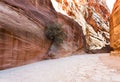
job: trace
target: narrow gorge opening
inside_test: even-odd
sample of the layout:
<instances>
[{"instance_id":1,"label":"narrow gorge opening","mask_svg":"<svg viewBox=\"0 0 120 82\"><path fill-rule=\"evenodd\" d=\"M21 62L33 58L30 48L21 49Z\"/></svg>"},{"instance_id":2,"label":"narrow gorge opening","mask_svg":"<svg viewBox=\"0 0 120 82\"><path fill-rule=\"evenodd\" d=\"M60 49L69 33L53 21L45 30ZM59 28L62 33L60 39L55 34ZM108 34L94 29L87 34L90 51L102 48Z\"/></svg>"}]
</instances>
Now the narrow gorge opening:
<instances>
[{"instance_id":1,"label":"narrow gorge opening","mask_svg":"<svg viewBox=\"0 0 120 82\"><path fill-rule=\"evenodd\" d=\"M110 10L111 13L113 8L113 7L116 0L106 0L107 5Z\"/></svg>"},{"instance_id":2,"label":"narrow gorge opening","mask_svg":"<svg viewBox=\"0 0 120 82\"><path fill-rule=\"evenodd\" d=\"M87 49L91 52L89 53L93 52L91 53L98 52L109 52L110 48L109 46L110 44L110 40L109 42L110 38L109 29L110 28L109 24L109 20L110 14L112 11L112 10L115 0L98 0L100 1L94 0L89 1L83 0L85 1L81 0L51 0L52 4L56 11L61 13L71 18L77 22L81 27L82 25L82 29L84 34L86 38L86 46L88 47ZM107 50L109 51L104 51Z\"/></svg>"}]
</instances>

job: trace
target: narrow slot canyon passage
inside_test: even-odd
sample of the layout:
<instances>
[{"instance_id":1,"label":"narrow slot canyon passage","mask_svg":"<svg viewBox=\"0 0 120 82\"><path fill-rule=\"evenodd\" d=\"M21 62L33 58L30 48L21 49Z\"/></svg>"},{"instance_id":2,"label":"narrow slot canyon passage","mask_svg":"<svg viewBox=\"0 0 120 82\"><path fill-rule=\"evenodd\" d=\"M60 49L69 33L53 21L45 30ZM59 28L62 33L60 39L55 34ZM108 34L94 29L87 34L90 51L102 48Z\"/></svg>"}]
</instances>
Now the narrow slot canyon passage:
<instances>
[{"instance_id":1,"label":"narrow slot canyon passage","mask_svg":"<svg viewBox=\"0 0 120 82\"><path fill-rule=\"evenodd\" d=\"M110 55L111 50L110 43L110 27L109 22L112 11L115 1L116 0L106 0L106 4L104 0L1 0L0 3L0 70L0 82L120 82L120 57L116 56ZM62 43L58 45L55 45L54 41L49 40L46 35L46 28L50 28L50 26L55 28L59 31L53 30L48 30L48 35L52 36L52 39L58 40L62 41ZM60 33L66 34L64 39L60 37L62 36L57 36L57 39L53 31ZM114 29L113 36L117 31L119 35L119 30ZM113 45L113 48L120 45L118 39L118 45ZM111 20L117 20L117 16ZM116 37L112 37L120 39L118 34ZM111 21L116 23L116 27L118 23L115 21ZM116 15L112 14L113 18ZM120 15L119 11L117 14ZM117 54L120 52L119 49Z\"/></svg>"}]
</instances>

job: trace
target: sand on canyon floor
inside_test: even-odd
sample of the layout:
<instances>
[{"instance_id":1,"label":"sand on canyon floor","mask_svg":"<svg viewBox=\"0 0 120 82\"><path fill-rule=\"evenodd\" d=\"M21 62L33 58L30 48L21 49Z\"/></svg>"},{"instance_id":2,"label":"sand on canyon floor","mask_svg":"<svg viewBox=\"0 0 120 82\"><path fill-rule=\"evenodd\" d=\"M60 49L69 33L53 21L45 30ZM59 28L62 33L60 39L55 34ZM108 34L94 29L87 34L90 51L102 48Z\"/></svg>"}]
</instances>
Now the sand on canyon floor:
<instances>
[{"instance_id":1,"label":"sand on canyon floor","mask_svg":"<svg viewBox=\"0 0 120 82\"><path fill-rule=\"evenodd\" d=\"M107 66L111 68L116 69L119 73L120 71L120 56L112 56L108 55L104 55L99 57L102 62Z\"/></svg>"},{"instance_id":2,"label":"sand on canyon floor","mask_svg":"<svg viewBox=\"0 0 120 82\"><path fill-rule=\"evenodd\" d=\"M84 54L82 55L76 55L64 58L49 60L42 61L35 63L23 66L10 69L5 70L1 70L0 73L0 82L120 82L120 72L118 71L120 66L119 62L120 60L119 56L118 58L109 56L109 54Z\"/></svg>"}]
</instances>

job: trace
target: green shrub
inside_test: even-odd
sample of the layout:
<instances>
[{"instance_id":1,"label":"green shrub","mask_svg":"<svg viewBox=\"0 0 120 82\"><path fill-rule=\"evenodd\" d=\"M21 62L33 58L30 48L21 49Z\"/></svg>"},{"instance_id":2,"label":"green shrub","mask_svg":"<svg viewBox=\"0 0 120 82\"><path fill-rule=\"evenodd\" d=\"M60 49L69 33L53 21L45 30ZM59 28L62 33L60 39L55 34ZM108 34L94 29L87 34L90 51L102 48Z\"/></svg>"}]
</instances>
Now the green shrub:
<instances>
[{"instance_id":1,"label":"green shrub","mask_svg":"<svg viewBox=\"0 0 120 82\"><path fill-rule=\"evenodd\" d=\"M61 44L62 43L63 43L64 38L65 40L66 35L61 27L61 25L53 24L49 25L48 25L45 30L45 34L48 40L49 39L50 40L57 45Z\"/></svg>"}]
</instances>

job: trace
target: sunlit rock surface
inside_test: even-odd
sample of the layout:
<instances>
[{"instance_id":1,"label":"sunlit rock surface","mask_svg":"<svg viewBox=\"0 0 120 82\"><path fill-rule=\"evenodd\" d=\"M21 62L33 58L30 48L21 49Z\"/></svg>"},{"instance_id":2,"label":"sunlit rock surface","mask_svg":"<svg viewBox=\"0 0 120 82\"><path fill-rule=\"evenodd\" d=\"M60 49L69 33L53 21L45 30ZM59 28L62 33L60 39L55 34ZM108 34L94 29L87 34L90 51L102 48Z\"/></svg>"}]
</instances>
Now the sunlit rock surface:
<instances>
[{"instance_id":1,"label":"sunlit rock surface","mask_svg":"<svg viewBox=\"0 0 120 82\"><path fill-rule=\"evenodd\" d=\"M84 36L82 31L82 27L76 22L68 17L56 12L54 9L50 0L0 0L0 69L8 68L17 66L33 62L45 59L52 58L57 58L69 55L79 50L83 49L84 42ZM44 31L47 25L49 24L53 24L56 23L62 25L62 27L61 27L67 35L67 37L61 45L60 47L55 47L45 36Z\"/></svg>"},{"instance_id":2,"label":"sunlit rock surface","mask_svg":"<svg viewBox=\"0 0 120 82\"><path fill-rule=\"evenodd\" d=\"M90 53L109 52L109 22L108 24L109 18L109 12L107 7L105 1L99 0L0 0L0 69L8 68L18 66L29 63L45 59L62 57L70 55L78 51L81 53L86 52ZM66 34L66 37L61 45L62 46L56 46L50 41L45 37L45 35L44 31L47 25L51 24L55 24L55 23L59 24Z\"/></svg>"},{"instance_id":3,"label":"sunlit rock surface","mask_svg":"<svg viewBox=\"0 0 120 82\"><path fill-rule=\"evenodd\" d=\"M110 22L110 42L111 44L110 43L111 47L115 50L112 52L111 51L111 55L119 55L120 57L120 0L116 0L116 2L115 2L113 10L111 15Z\"/></svg>"},{"instance_id":4,"label":"sunlit rock surface","mask_svg":"<svg viewBox=\"0 0 120 82\"><path fill-rule=\"evenodd\" d=\"M82 27L82 29L86 39L86 51L89 52L109 52L109 43L110 45L109 36L109 15L110 17L109 9L107 8L105 0L51 0L54 6L55 10L68 16L78 22Z\"/></svg>"}]
</instances>

